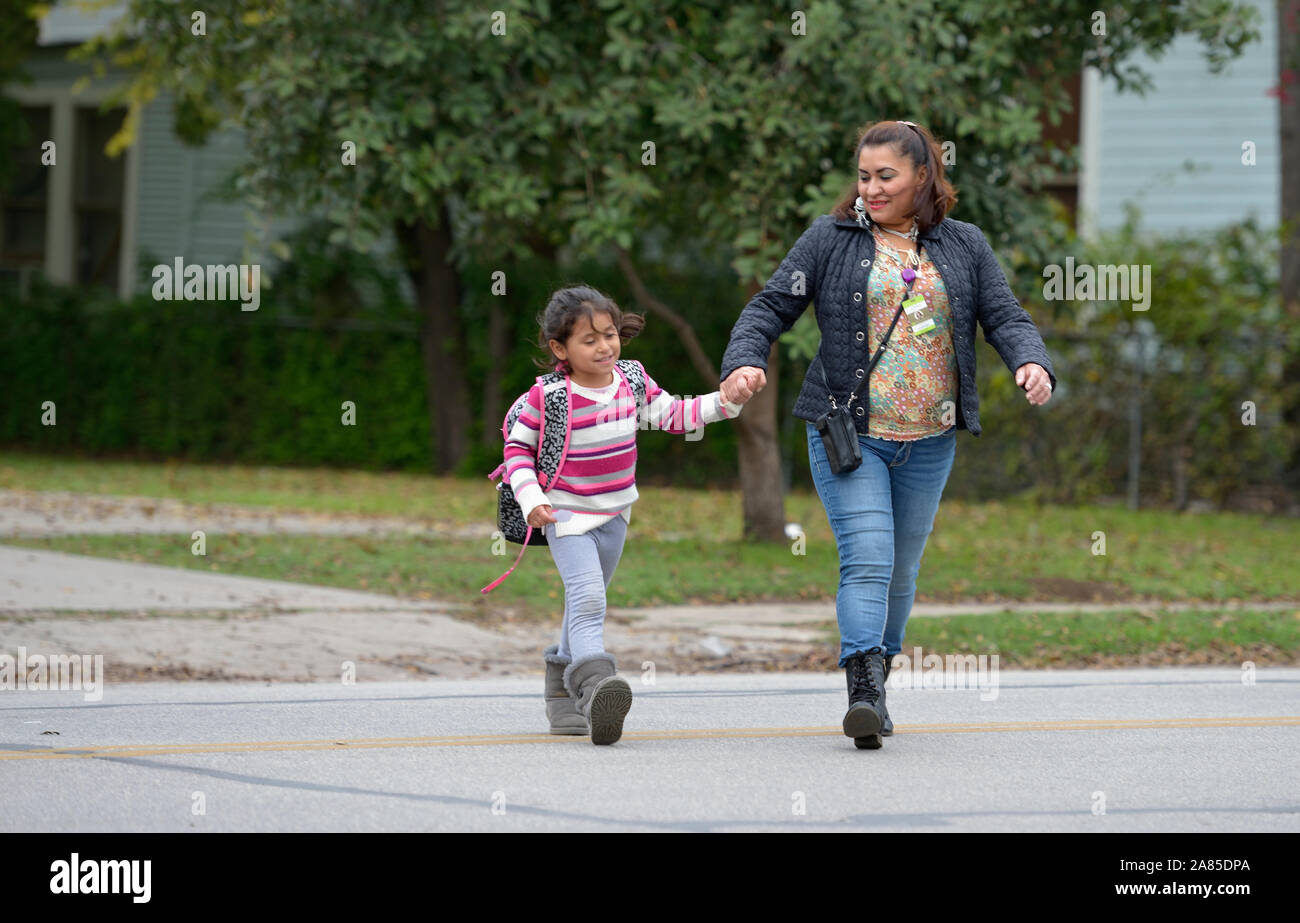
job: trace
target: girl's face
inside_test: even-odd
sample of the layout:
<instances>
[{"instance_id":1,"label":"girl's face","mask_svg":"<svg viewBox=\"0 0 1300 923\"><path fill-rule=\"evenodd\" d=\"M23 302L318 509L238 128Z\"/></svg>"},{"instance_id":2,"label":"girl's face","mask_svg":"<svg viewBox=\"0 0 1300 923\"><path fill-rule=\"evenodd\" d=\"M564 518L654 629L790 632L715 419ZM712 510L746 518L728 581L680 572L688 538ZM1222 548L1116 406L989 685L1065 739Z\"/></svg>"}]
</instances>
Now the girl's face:
<instances>
[{"instance_id":1,"label":"girl's face","mask_svg":"<svg viewBox=\"0 0 1300 923\"><path fill-rule=\"evenodd\" d=\"M890 145L864 146L859 156L858 194L862 197L867 215L876 223L898 230L907 230L911 224L911 211L916 192L926 179L927 169L922 165L918 170L907 157L897 154Z\"/></svg>"},{"instance_id":2,"label":"girl's face","mask_svg":"<svg viewBox=\"0 0 1300 923\"><path fill-rule=\"evenodd\" d=\"M579 385L599 387L610 383L615 360L620 356L621 340L609 312L594 312L592 319L584 316L577 320L568 338L564 343L551 338L549 345L557 358L568 361L571 368L571 376Z\"/></svg>"}]
</instances>

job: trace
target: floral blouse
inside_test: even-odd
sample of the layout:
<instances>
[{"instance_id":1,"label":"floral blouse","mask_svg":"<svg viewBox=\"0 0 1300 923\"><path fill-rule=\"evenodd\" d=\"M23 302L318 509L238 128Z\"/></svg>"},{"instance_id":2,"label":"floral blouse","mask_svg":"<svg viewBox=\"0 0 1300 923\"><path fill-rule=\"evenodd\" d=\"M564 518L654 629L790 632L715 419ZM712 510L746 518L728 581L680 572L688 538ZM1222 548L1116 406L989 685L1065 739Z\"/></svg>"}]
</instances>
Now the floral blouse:
<instances>
[{"instance_id":1,"label":"floral blouse","mask_svg":"<svg viewBox=\"0 0 1300 923\"><path fill-rule=\"evenodd\" d=\"M906 310L901 314L886 347L869 377L868 436L905 442L944 433L953 425L942 422L945 401L955 413L958 370L952 336L952 317L943 280L923 247L918 244L920 262L910 295L923 295L933 314L937 329L918 335L913 332ZM876 234L877 244L868 285L868 356L874 356L907 290L901 275L902 265L887 251Z\"/></svg>"}]
</instances>

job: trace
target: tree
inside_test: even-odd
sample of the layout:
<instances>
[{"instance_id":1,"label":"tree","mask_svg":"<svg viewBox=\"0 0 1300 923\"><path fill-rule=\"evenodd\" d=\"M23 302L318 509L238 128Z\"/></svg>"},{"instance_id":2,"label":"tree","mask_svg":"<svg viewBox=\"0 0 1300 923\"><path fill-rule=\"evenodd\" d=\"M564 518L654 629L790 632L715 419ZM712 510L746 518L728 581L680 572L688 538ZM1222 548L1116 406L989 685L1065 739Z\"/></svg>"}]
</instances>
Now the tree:
<instances>
[{"instance_id":1,"label":"tree","mask_svg":"<svg viewBox=\"0 0 1300 923\"><path fill-rule=\"evenodd\" d=\"M38 30L37 20L25 14L30 5L29 0L0 0L0 88L16 81L30 83L32 77L21 68L22 61L36 45ZM28 131L17 103L9 97L0 95L0 150L10 151L12 145L23 143ZM0 158L0 191L7 190L15 165L11 158Z\"/></svg>"},{"instance_id":2,"label":"tree","mask_svg":"<svg viewBox=\"0 0 1300 923\"><path fill-rule=\"evenodd\" d=\"M457 362L459 285L454 269L468 251L519 255L531 245L569 242L586 254L613 250L637 302L673 325L703 385L717 387L717 372L685 309L656 294L653 271L636 240L649 224L666 228L674 242L727 256L744 298L752 296L802 230L852 182L851 150L861 124L879 118L911 118L954 144L953 176L961 190L960 216L989 229L991 237L1031 249L1048 216L1046 201L1032 194L1048 174L1071 166L1074 153L1040 149L1040 118L1057 122L1068 106L1066 80L1088 63L1127 86L1142 87L1145 75L1125 62L1136 50L1158 51L1182 32L1196 32L1219 65L1251 38L1249 8L1221 0L1129 10L1097 11L1092 3L1020 0L991 18L984 2L945 0L882 6L872 0L826 0L778 14L768 5L672 0L590 0L553 6L546 0L515 0L481 8L422 2L230 2L220 23L198 36L193 15L164 0L132 0L127 19L139 28L102 43L140 75L132 85L137 103L156 84L178 92L179 118L199 136L229 118L247 132L250 156L240 184L255 206L284 210L324 207L342 236L365 247L386 227L398 229L420 299L435 432L444 469L458 458L468 420L467 388ZM776 445L776 354L766 390L739 419L746 536L783 541L784 520ZM357 166L340 164L340 144L356 143ZM690 306L690 311L740 313L738 304ZM461 222L448 209L453 199L464 208Z\"/></svg>"},{"instance_id":3,"label":"tree","mask_svg":"<svg viewBox=\"0 0 1300 923\"><path fill-rule=\"evenodd\" d=\"M175 132L189 143L202 144L213 130L228 124L242 129L248 152L234 185L256 211L268 214L320 212L336 225L331 241L346 241L363 250L373 247L386 229L393 231L416 293L437 470L452 471L469 446L470 400L462 359L465 337L458 317L463 285L456 268L466 260L469 235L457 245L451 203L496 225L493 232L476 236L507 257L523 254L545 224L529 179L530 163L547 132L535 112L502 95L509 75L518 68L511 43L490 40L488 12L460 7L441 11L419 2L231 2L211 16L161 0L133 0L117 31L85 44L76 55L103 63L103 58L131 72L131 81L115 100L129 105L123 127L111 146L131 143L142 107L163 87L177 94ZM541 34L529 51L544 58L561 54L562 37ZM529 225L521 236L511 222Z\"/></svg>"},{"instance_id":4,"label":"tree","mask_svg":"<svg viewBox=\"0 0 1300 923\"><path fill-rule=\"evenodd\" d=\"M1030 196L1052 172L1074 169L1073 152L1042 150L1041 119L1057 122L1068 107L1067 79L1090 63L1126 88L1145 89L1150 77L1126 62L1137 50L1158 51L1186 30L1199 34L1216 69L1251 39L1252 9L1227 3L1162 7L1137 13L1117 9L1099 19L1092 3L1021 2L990 19L985 3L957 2L882 5L864 0L819 3L777 14L766 4L660 2L656 0L599 0L602 69L591 65L587 53L570 79L551 81L545 101L575 142L559 207L569 209L575 238L593 252L612 245L637 302L675 326L689 361L703 381L715 387L718 371L692 330L686 311L655 295L632 242L650 214L684 245L723 243L748 299L756 292L803 229L853 181L852 149L864 121L908 117L954 143L956 177L962 191L961 217L981 225L1004 242L1033 250L1052 216L1046 198ZM738 420L745 531L748 538L785 540L776 436L776 386L760 393ZM591 47L579 38L597 17L586 3L552 15L547 26L572 37L574 49ZM776 346L769 358L769 385L778 380ZM870 22L869 39L853 26Z\"/></svg>"},{"instance_id":5,"label":"tree","mask_svg":"<svg viewBox=\"0 0 1300 923\"><path fill-rule=\"evenodd\" d=\"M1280 248L1280 294L1284 317L1289 321L1282 332L1295 337L1300 331L1300 83L1296 78L1300 71L1300 0L1277 0L1279 83L1272 91L1278 97L1281 153L1281 219L1283 236ZM1300 491L1300 449L1289 460L1285 478L1289 489ZM1283 407L1283 419L1292 430L1300 432L1300 398ZM1300 382L1300 349L1292 350L1283 376L1285 381Z\"/></svg>"}]
</instances>

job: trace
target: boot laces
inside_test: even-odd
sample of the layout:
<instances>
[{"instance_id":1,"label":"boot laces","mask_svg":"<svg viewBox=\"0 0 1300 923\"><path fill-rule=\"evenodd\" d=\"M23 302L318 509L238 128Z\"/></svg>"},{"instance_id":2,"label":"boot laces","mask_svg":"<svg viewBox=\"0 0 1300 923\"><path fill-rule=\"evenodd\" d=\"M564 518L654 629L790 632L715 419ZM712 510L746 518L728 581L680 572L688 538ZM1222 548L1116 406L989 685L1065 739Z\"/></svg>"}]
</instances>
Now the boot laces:
<instances>
[{"instance_id":1,"label":"boot laces","mask_svg":"<svg viewBox=\"0 0 1300 923\"><path fill-rule=\"evenodd\" d=\"M863 698L872 704L876 704L880 697L880 688L876 685L874 675L870 664L869 655L863 654L853 659L852 681L852 695L855 700L859 697Z\"/></svg>"}]
</instances>

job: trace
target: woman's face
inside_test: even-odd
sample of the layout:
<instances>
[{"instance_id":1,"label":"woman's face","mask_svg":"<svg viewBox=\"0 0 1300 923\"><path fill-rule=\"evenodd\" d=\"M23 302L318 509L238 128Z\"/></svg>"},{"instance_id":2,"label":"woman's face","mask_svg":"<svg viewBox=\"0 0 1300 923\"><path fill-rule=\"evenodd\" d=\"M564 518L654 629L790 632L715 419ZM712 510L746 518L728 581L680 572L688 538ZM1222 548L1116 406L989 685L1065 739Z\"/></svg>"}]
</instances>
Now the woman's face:
<instances>
[{"instance_id":1,"label":"woman's face","mask_svg":"<svg viewBox=\"0 0 1300 923\"><path fill-rule=\"evenodd\" d=\"M900 230L911 224L912 207L917 190L926 181L927 169L923 166L917 169L908 157L896 153L890 145L864 146L859 155L858 193L862 198L867 215L877 223Z\"/></svg>"}]
</instances>

